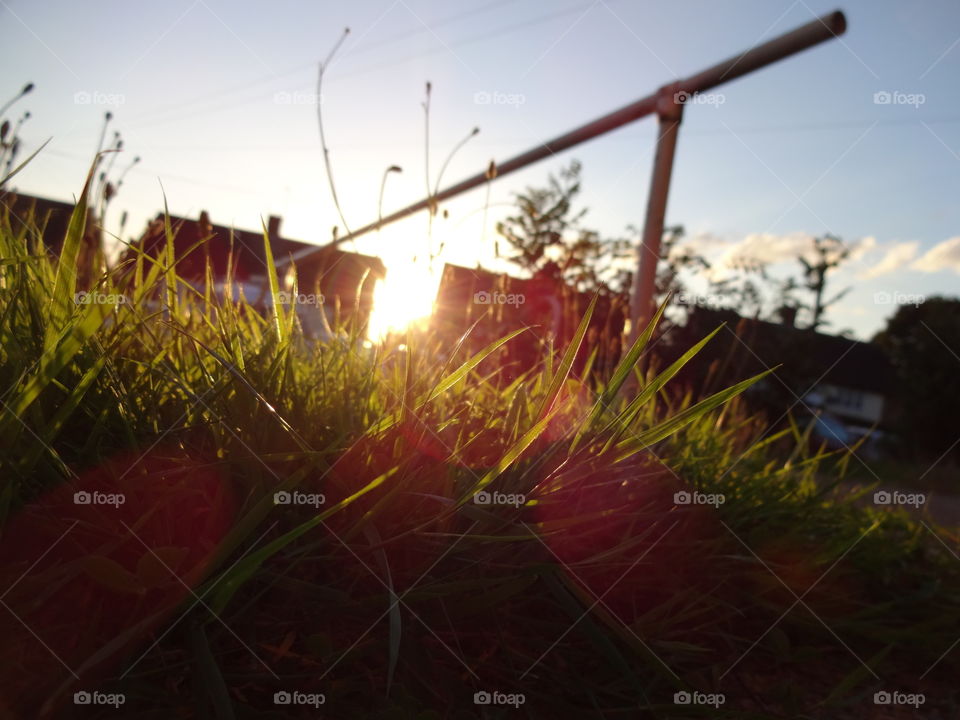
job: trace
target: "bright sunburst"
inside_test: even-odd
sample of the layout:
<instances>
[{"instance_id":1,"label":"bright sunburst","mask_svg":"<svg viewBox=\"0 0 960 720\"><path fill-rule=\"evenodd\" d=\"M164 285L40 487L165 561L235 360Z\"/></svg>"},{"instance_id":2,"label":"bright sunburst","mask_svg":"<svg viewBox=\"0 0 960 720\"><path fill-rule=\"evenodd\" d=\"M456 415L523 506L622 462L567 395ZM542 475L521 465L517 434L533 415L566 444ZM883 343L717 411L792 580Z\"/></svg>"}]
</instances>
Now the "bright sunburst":
<instances>
[{"instance_id":1,"label":"bright sunburst","mask_svg":"<svg viewBox=\"0 0 960 720\"><path fill-rule=\"evenodd\" d=\"M368 334L371 339L382 339L388 332L405 330L412 322L426 318L431 314L439 280L438 276L424 263L409 260L388 263L386 279L378 283L374 293L374 302Z\"/></svg>"}]
</instances>

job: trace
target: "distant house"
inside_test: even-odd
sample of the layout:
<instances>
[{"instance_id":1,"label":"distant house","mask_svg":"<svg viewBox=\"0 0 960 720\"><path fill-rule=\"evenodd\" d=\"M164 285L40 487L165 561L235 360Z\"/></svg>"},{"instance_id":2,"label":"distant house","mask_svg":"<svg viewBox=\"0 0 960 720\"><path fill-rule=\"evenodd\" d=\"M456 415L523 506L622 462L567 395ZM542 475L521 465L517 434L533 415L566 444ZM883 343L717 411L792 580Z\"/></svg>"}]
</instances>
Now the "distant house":
<instances>
[{"instance_id":1,"label":"distant house","mask_svg":"<svg viewBox=\"0 0 960 720\"><path fill-rule=\"evenodd\" d=\"M477 350L517 329L527 329L503 347L498 363L511 376L530 368L543 359L543 348L550 345L562 351L571 341L592 298L592 294L577 291L559 279L559 269L553 266L530 278L520 278L488 271L447 264L442 275L432 319L432 329L453 341L469 330L468 347ZM601 375L613 368L620 359L627 303L625 297L607 292L600 295L584 344L574 367L574 373L582 369L590 353L596 348L597 354L593 367Z\"/></svg>"},{"instance_id":2,"label":"distant house","mask_svg":"<svg viewBox=\"0 0 960 720\"><path fill-rule=\"evenodd\" d=\"M14 233L24 232L26 241L35 249L42 247L53 256L59 256L75 206L73 202L61 201L13 192L3 192L0 196L0 211L6 213ZM81 269L79 280L82 284L86 279L85 274L98 262L102 262L102 256L98 261L96 255L102 248L102 234L92 209L88 208L76 267Z\"/></svg>"},{"instance_id":3,"label":"distant house","mask_svg":"<svg viewBox=\"0 0 960 720\"><path fill-rule=\"evenodd\" d=\"M694 307L686 323L670 341L672 348L665 360L670 360L725 321L727 330L721 331L685 369L681 377L689 384L698 385L701 392L714 392L724 386L771 368L777 368L776 378L763 381L759 390L777 398L770 407L805 409L823 411L854 430L887 425L890 418L890 400L895 379L893 368L880 347L873 344L795 327L792 313L785 314L785 323L775 323L741 317L733 311Z\"/></svg>"},{"instance_id":4,"label":"distant house","mask_svg":"<svg viewBox=\"0 0 960 720\"><path fill-rule=\"evenodd\" d=\"M13 192L4 192L1 198L4 212L8 212L11 225L15 232L26 227L31 239L42 240L48 251L54 254L59 254L75 206L74 202L61 201ZM91 240L99 240L100 234L92 209L88 209L85 236Z\"/></svg>"},{"instance_id":5,"label":"distant house","mask_svg":"<svg viewBox=\"0 0 960 720\"><path fill-rule=\"evenodd\" d=\"M176 272L183 279L198 285L203 282L208 261L218 288L222 288L227 278L229 264L236 290L242 289L247 300L255 304L266 303L267 269L263 231L239 230L211 223L208 213L202 212L197 220L174 216L168 218L174 238L174 254L177 259ZM313 334L324 334L324 318L314 311L319 304L326 312L328 322L336 314L345 319L358 307L363 323L367 320L372 309L375 283L385 277L386 270L380 258L342 251L329 247L318 247L316 254L297 263L297 296L292 295L292 274L281 278L287 300L295 306L306 331ZM161 256L167 245L164 216L161 212L148 226L134 246L154 259ZM269 216L267 231L275 263L298 251L315 246L280 236L281 217ZM121 262L134 259L138 253L128 249L121 258Z\"/></svg>"}]
</instances>

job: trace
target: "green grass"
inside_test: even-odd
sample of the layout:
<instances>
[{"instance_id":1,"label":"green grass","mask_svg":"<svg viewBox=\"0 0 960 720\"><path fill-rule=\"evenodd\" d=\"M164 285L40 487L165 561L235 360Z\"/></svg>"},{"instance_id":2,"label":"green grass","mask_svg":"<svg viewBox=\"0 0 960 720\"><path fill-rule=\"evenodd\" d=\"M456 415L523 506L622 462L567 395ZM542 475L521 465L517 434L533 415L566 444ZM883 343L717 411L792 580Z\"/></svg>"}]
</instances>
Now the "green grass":
<instances>
[{"instance_id":1,"label":"green grass","mask_svg":"<svg viewBox=\"0 0 960 720\"><path fill-rule=\"evenodd\" d=\"M124 717L316 717L302 707L272 704L281 689L326 695L320 715L333 718L584 717L874 717L873 691L926 692L927 706L955 716L957 652L948 652L960 625L960 561L951 553L957 538L902 515L862 508L832 492L852 458L811 451L800 427L769 438L761 421L745 414L738 397L757 377L704 400L673 395L668 381L698 348L659 374L651 368L644 333L605 385L593 386L570 374L590 312L573 343L515 382L501 379L497 358L510 336L471 356L448 339L419 333L378 346L364 342L363 327L342 324L327 344L304 337L293 312L280 303L254 308L241 297L217 297L210 283L195 289L177 277L172 238L159 262L144 256L106 273L93 288L76 288L83 203L56 262L41 250L35 225L16 234L0 220L0 387L2 571L9 593L0 717L34 717L39 706L66 718L75 711L69 696L79 688L125 693ZM82 515L60 495L79 489L122 489L127 496L122 525L104 509ZM673 693L684 689L726 694L720 710L673 705ZM473 705L479 690L525 694L520 709ZM719 507L675 505L675 491L724 494ZM316 507L274 504L278 490L325 496ZM480 491L525 498L518 506L476 504ZM77 304L79 290L127 298L122 304ZM267 282L273 297L281 290L271 260Z\"/></svg>"}]
</instances>

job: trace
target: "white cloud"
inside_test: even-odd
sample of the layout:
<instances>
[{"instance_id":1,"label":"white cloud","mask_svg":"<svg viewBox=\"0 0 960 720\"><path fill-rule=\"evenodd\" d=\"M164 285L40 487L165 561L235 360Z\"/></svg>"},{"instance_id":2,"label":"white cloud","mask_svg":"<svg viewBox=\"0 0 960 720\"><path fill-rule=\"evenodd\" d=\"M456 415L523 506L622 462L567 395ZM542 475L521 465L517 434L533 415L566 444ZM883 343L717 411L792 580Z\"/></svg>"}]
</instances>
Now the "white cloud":
<instances>
[{"instance_id":1,"label":"white cloud","mask_svg":"<svg viewBox=\"0 0 960 720\"><path fill-rule=\"evenodd\" d=\"M873 236L867 236L852 243L850 249L849 261L856 262L860 260L866 255L872 252L877 246L877 239Z\"/></svg>"},{"instance_id":2,"label":"white cloud","mask_svg":"<svg viewBox=\"0 0 960 720\"><path fill-rule=\"evenodd\" d=\"M702 254L711 262L713 268L706 274L713 279L721 279L740 269L748 267L768 266L776 272L776 267L790 265L790 272L800 272L799 266L795 263L799 257L815 260L813 235L802 231L781 235L770 233L751 233L739 240L730 240L708 233L700 233L681 244L675 251L693 250ZM847 244L850 251L848 261L858 261L877 248L877 239L872 236L867 236Z\"/></svg>"},{"instance_id":3,"label":"white cloud","mask_svg":"<svg viewBox=\"0 0 960 720\"><path fill-rule=\"evenodd\" d=\"M916 256L920 242L914 241L898 243L888 248L880 260L860 273L859 277L863 279L870 279L889 274L905 266Z\"/></svg>"},{"instance_id":4,"label":"white cloud","mask_svg":"<svg viewBox=\"0 0 960 720\"><path fill-rule=\"evenodd\" d=\"M801 231L782 235L770 233L751 233L739 240L731 240L709 233L700 233L686 240L674 249L674 253L691 250L704 255L713 265L707 276L711 279L718 280L728 276L739 268L763 265L770 267L773 273L784 272L791 274L800 274L800 268L795 262L800 255L810 260L814 259L813 235ZM855 272L860 279L875 278L908 266L919 251L919 242L911 241L880 245L875 236L869 235L847 243L849 255L844 264L833 272Z\"/></svg>"},{"instance_id":5,"label":"white cloud","mask_svg":"<svg viewBox=\"0 0 960 720\"><path fill-rule=\"evenodd\" d=\"M752 233L725 250L718 260L718 265L731 268L738 267L745 263L771 265L786 261L793 261L800 255L806 255L812 247L813 237L808 233L797 232L785 235L778 235L770 233Z\"/></svg>"},{"instance_id":6,"label":"white cloud","mask_svg":"<svg viewBox=\"0 0 960 720\"><path fill-rule=\"evenodd\" d=\"M943 241L933 247L909 266L916 270L933 273L952 269L955 273L960 274L960 235Z\"/></svg>"},{"instance_id":7,"label":"white cloud","mask_svg":"<svg viewBox=\"0 0 960 720\"><path fill-rule=\"evenodd\" d=\"M692 252L708 256L729 245L731 242L722 237L709 232L699 232L682 240L678 245L674 247L674 252L678 254L685 252Z\"/></svg>"},{"instance_id":8,"label":"white cloud","mask_svg":"<svg viewBox=\"0 0 960 720\"><path fill-rule=\"evenodd\" d=\"M865 306L859 305L848 306L840 304L835 307L831 308L830 312L840 315L855 317L866 317L869 313L868 309Z\"/></svg>"}]
</instances>

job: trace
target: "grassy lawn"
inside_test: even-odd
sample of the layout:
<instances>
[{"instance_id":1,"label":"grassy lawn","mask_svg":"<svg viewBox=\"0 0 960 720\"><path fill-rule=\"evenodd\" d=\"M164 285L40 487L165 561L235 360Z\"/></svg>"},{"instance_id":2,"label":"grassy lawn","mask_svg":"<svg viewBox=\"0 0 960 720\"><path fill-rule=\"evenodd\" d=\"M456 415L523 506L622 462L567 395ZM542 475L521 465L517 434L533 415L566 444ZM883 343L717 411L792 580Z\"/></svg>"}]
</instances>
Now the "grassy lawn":
<instances>
[{"instance_id":1,"label":"grassy lawn","mask_svg":"<svg viewBox=\"0 0 960 720\"><path fill-rule=\"evenodd\" d=\"M801 427L770 436L760 419L747 416L737 397L756 377L701 401L671 394L669 380L698 348L657 374L648 369L645 332L606 383L585 382L569 371L581 347L578 338L516 381L503 381L497 359L509 336L471 357L448 339L420 334L371 346L357 327L336 328L336 339L321 344L302 336L294 312L277 302L264 310L178 279L172 251L159 263L147 257L76 286L82 213L72 223L58 263L39 251L34 240L0 225L0 358L3 485L0 497L3 659L0 717L415 718L831 718L958 717L960 567L954 534L889 510L867 507L831 492L858 463L847 455L812 452ZM875 704L876 692L900 693L892 705ZM922 692L920 711L907 703Z\"/></svg>"}]
</instances>

